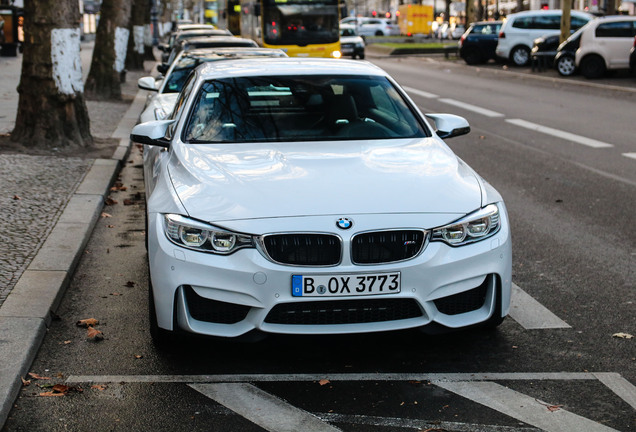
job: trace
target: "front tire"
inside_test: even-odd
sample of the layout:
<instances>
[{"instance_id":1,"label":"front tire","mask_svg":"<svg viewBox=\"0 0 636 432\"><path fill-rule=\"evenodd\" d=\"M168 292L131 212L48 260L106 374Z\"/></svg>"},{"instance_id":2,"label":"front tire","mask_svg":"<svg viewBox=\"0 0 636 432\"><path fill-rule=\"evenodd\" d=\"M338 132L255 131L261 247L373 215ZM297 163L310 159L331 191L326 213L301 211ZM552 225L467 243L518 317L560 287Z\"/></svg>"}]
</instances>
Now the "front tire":
<instances>
[{"instance_id":1,"label":"front tire","mask_svg":"<svg viewBox=\"0 0 636 432\"><path fill-rule=\"evenodd\" d=\"M463 57L465 61L468 65L474 65L483 63L483 60L481 55L479 51L475 49L471 49L466 52L465 53Z\"/></svg>"},{"instance_id":2,"label":"front tire","mask_svg":"<svg viewBox=\"0 0 636 432\"><path fill-rule=\"evenodd\" d=\"M573 76L576 70L575 61L574 57L569 55L564 55L557 60L556 64L556 68L558 72L561 76Z\"/></svg>"},{"instance_id":3,"label":"front tire","mask_svg":"<svg viewBox=\"0 0 636 432\"><path fill-rule=\"evenodd\" d=\"M580 65L580 69L581 73L585 78L590 79L597 79L602 77L606 72L606 68L604 60L598 56L594 55L586 57L581 61Z\"/></svg>"},{"instance_id":4,"label":"front tire","mask_svg":"<svg viewBox=\"0 0 636 432\"><path fill-rule=\"evenodd\" d=\"M525 66L529 63L530 59L530 51L528 47L524 46L517 46L512 49L510 55L510 59L514 65L519 66Z\"/></svg>"}]
</instances>

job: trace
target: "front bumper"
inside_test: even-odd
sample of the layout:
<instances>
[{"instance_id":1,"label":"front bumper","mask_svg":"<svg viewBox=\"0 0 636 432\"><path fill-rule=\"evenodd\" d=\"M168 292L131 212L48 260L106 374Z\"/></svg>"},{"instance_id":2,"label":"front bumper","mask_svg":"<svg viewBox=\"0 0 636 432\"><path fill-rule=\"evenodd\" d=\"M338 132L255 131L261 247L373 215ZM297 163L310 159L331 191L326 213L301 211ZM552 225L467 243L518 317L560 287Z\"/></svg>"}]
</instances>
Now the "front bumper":
<instances>
[{"instance_id":1,"label":"front bumper","mask_svg":"<svg viewBox=\"0 0 636 432\"><path fill-rule=\"evenodd\" d=\"M254 330L272 333L295 334L339 334L375 332L419 327L434 323L451 328L460 328L482 323L495 314L506 315L509 309L511 280L511 244L506 212L502 211L502 228L494 236L473 244L454 248L439 242L430 242L418 256L403 262L373 265L354 265L345 257L340 265L333 267L300 267L277 264L268 260L256 249L242 249L229 256L221 256L184 249L170 242L164 234L161 214L150 214L148 232L150 273L159 327L168 330L179 329L198 334L235 338ZM322 297L292 297L292 274L325 274L376 273L400 271L401 289L400 293L368 296ZM499 295L501 308L497 307Z\"/></svg>"}]
</instances>

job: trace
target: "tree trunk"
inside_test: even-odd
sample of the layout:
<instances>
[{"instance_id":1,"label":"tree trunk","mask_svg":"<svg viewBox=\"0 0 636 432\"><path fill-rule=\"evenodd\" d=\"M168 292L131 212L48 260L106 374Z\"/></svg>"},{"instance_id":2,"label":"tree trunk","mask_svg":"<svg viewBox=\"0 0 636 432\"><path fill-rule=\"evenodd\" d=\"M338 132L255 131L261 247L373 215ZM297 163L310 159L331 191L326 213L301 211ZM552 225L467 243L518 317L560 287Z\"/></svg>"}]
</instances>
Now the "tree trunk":
<instances>
[{"instance_id":1,"label":"tree trunk","mask_svg":"<svg viewBox=\"0 0 636 432\"><path fill-rule=\"evenodd\" d=\"M128 25L130 18L131 0L104 0L101 5L99 26L97 30L94 50L90 70L86 84L86 96L92 99L104 100L111 99L121 99L121 83L124 70L128 39L129 35Z\"/></svg>"},{"instance_id":2,"label":"tree trunk","mask_svg":"<svg viewBox=\"0 0 636 432\"><path fill-rule=\"evenodd\" d=\"M25 35L21 77L18 88L19 98L15 127L11 134L11 139L29 147L41 147L45 148L78 146L83 147L90 146L92 142L89 117L84 97L80 55L79 7L76 0L24 0L24 29Z\"/></svg>"},{"instance_id":3,"label":"tree trunk","mask_svg":"<svg viewBox=\"0 0 636 432\"><path fill-rule=\"evenodd\" d=\"M130 34L128 41L126 60L126 68L129 70L143 70L144 66L145 52L145 44L144 40L145 26L145 18L149 13L147 0L132 0L132 4L130 24L129 28Z\"/></svg>"},{"instance_id":4,"label":"tree trunk","mask_svg":"<svg viewBox=\"0 0 636 432\"><path fill-rule=\"evenodd\" d=\"M476 21L475 12L475 4L474 0L467 0L465 4L465 15L466 17L465 28L468 28L472 22Z\"/></svg>"}]
</instances>

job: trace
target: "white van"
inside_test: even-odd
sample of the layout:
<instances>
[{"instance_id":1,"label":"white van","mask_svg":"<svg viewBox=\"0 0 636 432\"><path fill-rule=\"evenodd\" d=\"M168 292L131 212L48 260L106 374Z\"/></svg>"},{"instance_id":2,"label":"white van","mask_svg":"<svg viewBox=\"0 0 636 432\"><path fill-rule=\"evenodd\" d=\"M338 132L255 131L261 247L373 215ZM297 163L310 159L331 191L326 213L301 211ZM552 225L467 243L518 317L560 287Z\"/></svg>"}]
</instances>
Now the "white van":
<instances>
[{"instance_id":1,"label":"white van","mask_svg":"<svg viewBox=\"0 0 636 432\"><path fill-rule=\"evenodd\" d=\"M534 10L515 13L509 15L500 30L496 54L499 57L509 61L518 66L523 66L529 64L531 51L535 38L560 34L561 10ZM571 31L575 31L593 19L593 15L583 12L572 10L571 15Z\"/></svg>"},{"instance_id":2,"label":"white van","mask_svg":"<svg viewBox=\"0 0 636 432\"><path fill-rule=\"evenodd\" d=\"M617 15L598 18L589 23L581 32L580 44L575 54L575 63L582 75L589 79L599 78L604 75L607 70L630 69L629 60L630 50L634 43L634 37L636 37L636 16Z\"/></svg>"}]
</instances>

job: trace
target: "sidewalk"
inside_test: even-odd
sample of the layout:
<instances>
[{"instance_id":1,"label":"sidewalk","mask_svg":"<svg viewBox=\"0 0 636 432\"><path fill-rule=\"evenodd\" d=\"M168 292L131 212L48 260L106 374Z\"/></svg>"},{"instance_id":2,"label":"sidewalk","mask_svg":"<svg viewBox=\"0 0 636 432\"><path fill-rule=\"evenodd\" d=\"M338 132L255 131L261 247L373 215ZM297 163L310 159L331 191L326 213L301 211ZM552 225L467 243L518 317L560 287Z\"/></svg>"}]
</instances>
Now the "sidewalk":
<instances>
[{"instance_id":1,"label":"sidewalk","mask_svg":"<svg viewBox=\"0 0 636 432\"><path fill-rule=\"evenodd\" d=\"M22 384L21 378L26 376L50 324L52 311L56 310L100 214L110 188L130 151L129 134L145 104L146 94L137 90L136 80L148 72L128 72L126 83L122 84L123 102L99 102L87 101L91 122L91 133L98 141L112 144L113 153L111 157L82 157L38 155L0 151L0 168L3 174L0 178L0 229L4 233L0 241L0 428L4 424ZM17 87L20 77L22 55L0 58L0 135L6 135L13 129L18 103ZM85 79L90 66L93 42L82 43L82 66Z\"/></svg>"}]
</instances>

